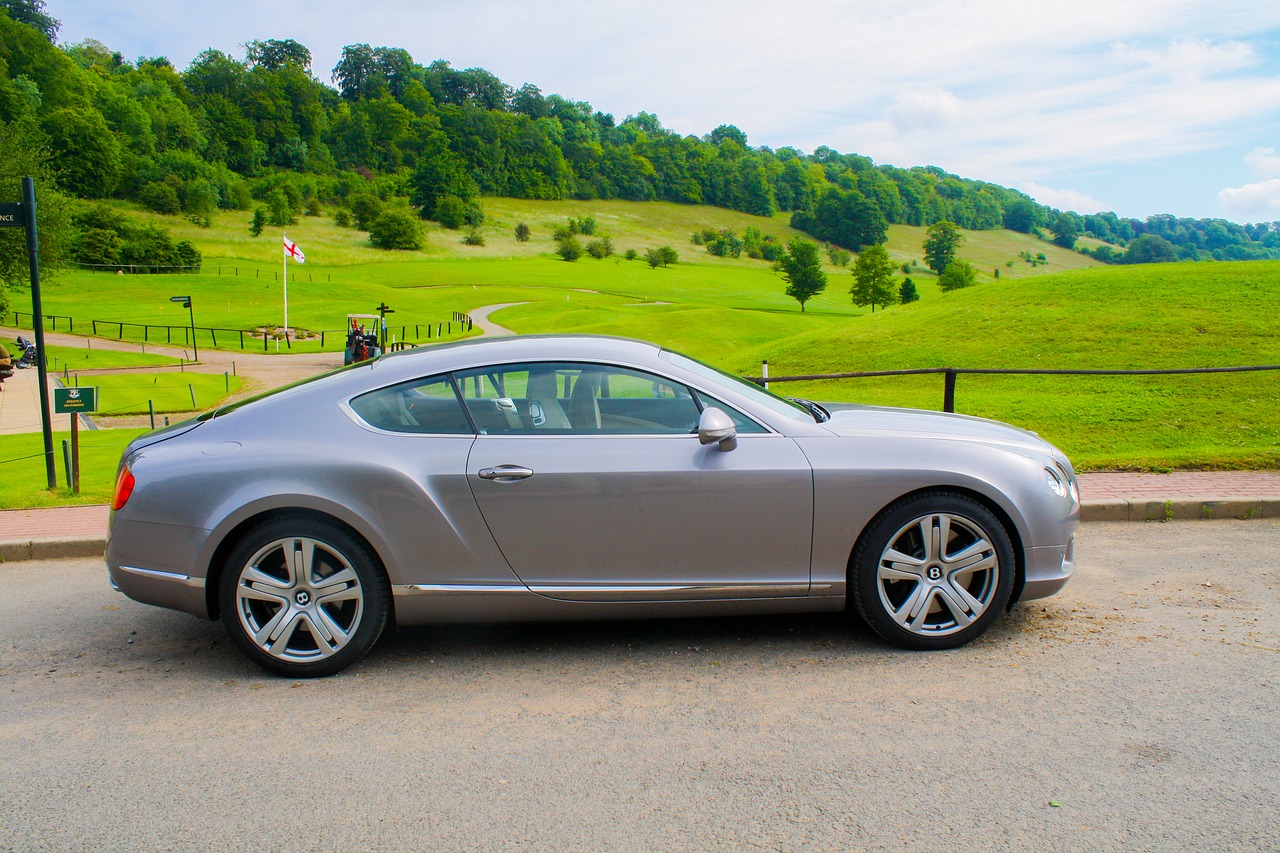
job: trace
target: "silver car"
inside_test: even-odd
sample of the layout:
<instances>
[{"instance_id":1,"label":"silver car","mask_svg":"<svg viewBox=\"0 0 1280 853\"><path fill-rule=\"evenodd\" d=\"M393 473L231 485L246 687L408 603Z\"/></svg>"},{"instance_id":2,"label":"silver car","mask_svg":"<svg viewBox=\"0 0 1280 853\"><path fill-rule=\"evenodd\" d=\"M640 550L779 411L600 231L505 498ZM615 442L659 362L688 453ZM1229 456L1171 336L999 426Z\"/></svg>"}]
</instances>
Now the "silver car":
<instances>
[{"instance_id":1,"label":"silver car","mask_svg":"<svg viewBox=\"0 0 1280 853\"><path fill-rule=\"evenodd\" d=\"M238 647L258 665L288 677L327 676L355 662L375 644L386 624L587 619L854 610L888 642L912 649L947 649L973 640L1016 601L1052 595L1073 571L1079 503L1075 473L1063 453L1031 433L992 421L920 411L788 400L680 354L640 341L590 336L532 336L483 340L396 353L319 376L140 437L125 450L120 466L106 557L112 584L135 600L222 620Z\"/></svg>"}]
</instances>

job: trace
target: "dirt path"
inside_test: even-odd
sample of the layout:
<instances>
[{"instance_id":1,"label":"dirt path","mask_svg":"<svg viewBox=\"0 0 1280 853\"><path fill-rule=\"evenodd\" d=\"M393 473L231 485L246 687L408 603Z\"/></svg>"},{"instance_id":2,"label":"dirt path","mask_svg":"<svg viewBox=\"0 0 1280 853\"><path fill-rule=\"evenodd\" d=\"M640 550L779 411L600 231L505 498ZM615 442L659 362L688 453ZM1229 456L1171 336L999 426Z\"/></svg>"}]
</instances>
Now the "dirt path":
<instances>
[{"instance_id":1,"label":"dirt path","mask_svg":"<svg viewBox=\"0 0 1280 853\"><path fill-rule=\"evenodd\" d=\"M483 331L483 336L512 336L516 334L514 331L490 321L488 319L491 314L502 309L519 305L528 304L527 302L514 302L485 306L468 313L474 325L480 327Z\"/></svg>"}]
</instances>

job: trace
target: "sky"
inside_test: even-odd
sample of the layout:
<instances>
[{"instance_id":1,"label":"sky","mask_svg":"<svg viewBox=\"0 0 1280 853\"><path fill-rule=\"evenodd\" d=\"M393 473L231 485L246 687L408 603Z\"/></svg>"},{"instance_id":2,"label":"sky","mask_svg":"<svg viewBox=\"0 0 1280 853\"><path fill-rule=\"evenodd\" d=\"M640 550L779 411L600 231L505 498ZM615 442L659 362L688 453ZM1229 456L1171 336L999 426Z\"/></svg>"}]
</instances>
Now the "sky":
<instances>
[{"instance_id":1,"label":"sky","mask_svg":"<svg viewBox=\"0 0 1280 853\"><path fill-rule=\"evenodd\" d=\"M1251 222L1280 220L1280 4L1263 0L837 0L627 0L368 0L354 4L347 0L46 0L46 12L61 21L60 44L94 38L129 58L164 55L180 70L210 46L242 59L246 41L293 38L311 49L314 75L327 84L346 44L403 47L422 65L444 58L456 68L484 67L515 88L527 82L622 119L643 111L657 115L664 128L702 137L721 124L737 125L753 146L793 147L810 154L821 145L900 167L934 165L961 176L1017 188L1055 208L1142 218L1157 214Z\"/></svg>"}]
</instances>

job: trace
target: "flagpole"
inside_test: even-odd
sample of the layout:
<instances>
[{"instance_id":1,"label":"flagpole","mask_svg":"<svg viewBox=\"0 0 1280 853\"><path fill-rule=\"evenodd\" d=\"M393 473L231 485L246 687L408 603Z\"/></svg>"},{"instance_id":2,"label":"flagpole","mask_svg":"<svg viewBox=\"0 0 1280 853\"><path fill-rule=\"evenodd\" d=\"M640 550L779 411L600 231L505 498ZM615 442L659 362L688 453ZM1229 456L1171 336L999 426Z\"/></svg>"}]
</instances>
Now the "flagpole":
<instances>
[{"instance_id":1,"label":"flagpole","mask_svg":"<svg viewBox=\"0 0 1280 853\"><path fill-rule=\"evenodd\" d=\"M283 313L284 325L283 330L287 340L289 327L288 322L288 302L287 285L288 251L284 249L282 243L283 287ZM287 244L287 236L282 231L283 242ZM277 351L279 345L277 338Z\"/></svg>"}]
</instances>

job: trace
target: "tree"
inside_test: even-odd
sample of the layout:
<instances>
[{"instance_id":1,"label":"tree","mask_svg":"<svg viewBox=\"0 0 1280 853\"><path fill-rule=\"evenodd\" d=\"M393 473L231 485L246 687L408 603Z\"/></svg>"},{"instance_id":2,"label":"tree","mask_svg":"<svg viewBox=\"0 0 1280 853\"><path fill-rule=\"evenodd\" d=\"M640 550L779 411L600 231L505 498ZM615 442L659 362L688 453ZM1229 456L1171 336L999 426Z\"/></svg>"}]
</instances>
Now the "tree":
<instances>
[{"instance_id":1,"label":"tree","mask_svg":"<svg viewBox=\"0 0 1280 853\"><path fill-rule=\"evenodd\" d=\"M941 291L946 292L971 286L977 283L977 273L973 266L964 260L957 259L950 262L937 281Z\"/></svg>"},{"instance_id":2,"label":"tree","mask_svg":"<svg viewBox=\"0 0 1280 853\"><path fill-rule=\"evenodd\" d=\"M1031 233L1040 223L1041 210L1031 199L1020 196L1004 209L1003 223L1005 228L1022 233Z\"/></svg>"},{"instance_id":3,"label":"tree","mask_svg":"<svg viewBox=\"0 0 1280 853\"><path fill-rule=\"evenodd\" d=\"M645 254L645 258L650 267L655 269L660 266L665 267L669 265L674 264L678 261L678 255L675 249L669 245L653 249L646 250Z\"/></svg>"},{"instance_id":4,"label":"tree","mask_svg":"<svg viewBox=\"0 0 1280 853\"><path fill-rule=\"evenodd\" d=\"M899 288L899 300L901 304L907 304L919 300L919 293L913 280L908 277L903 280Z\"/></svg>"},{"instance_id":5,"label":"tree","mask_svg":"<svg viewBox=\"0 0 1280 853\"><path fill-rule=\"evenodd\" d=\"M1178 260L1176 248L1167 240L1155 234L1142 234L1130 242L1123 257L1123 264L1172 262Z\"/></svg>"},{"instance_id":6,"label":"tree","mask_svg":"<svg viewBox=\"0 0 1280 853\"><path fill-rule=\"evenodd\" d=\"M467 209L466 202L455 196L447 195L438 199L431 218L446 228L453 230L460 228L467 223Z\"/></svg>"},{"instance_id":7,"label":"tree","mask_svg":"<svg viewBox=\"0 0 1280 853\"><path fill-rule=\"evenodd\" d=\"M374 246L382 249L415 250L422 248L421 222L406 208L392 208L383 211L371 225L369 229L369 239Z\"/></svg>"},{"instance_id":8,"label":"tree","mask_svg":"<svg viewBox=\"0 0 1280 853\"><path fill-rule=\"evenodd\" d=\"M84 198L103 198L111 195L118 185L122 168L120 147L116 137L110 130L100 112L91 108L66 107L46 113L42 123L49 140L49 146L59 167L58 178L59 184L70 193Z\"/></svg>"},{"instance_id":9,"label":"tree","mask_svg":"<svg viewBox=\"0 0 1280 853\"><path fill-rule=\"evenodd\" d=\"M803 313L808 300L825 289L827 282L826 274L822 270L822 266L818 244L796 236L790 240L786 249L776 263L775 268L781 272L784 281L787 285L785 293L799 302Z\"/></svg>"},{"instance_id":10,"label":"tree","mask_svg":"<svg viewBox=\"0 0 1280 853\"><path fill-rule=\"evenodd\" d=\"M896 292L893 276L897 266L890 258L887 251L883 245L875 245L864 250L855 263L852 274L855 282L850 291L854 304L860 306L871 305L873 313L877 304L884 308L896 300Z\"/></svg>"},{"instance_id":11,"label":"tree","mask_svg":"<svg viewBox=\"0 0 1280 853\"><path fill-rule=\"evenodd\" d=\"M584 253L584 249L581 243L573 235L566 235L556 240L557 247L556 252L562 259L568 262L573 262L579 259Z\"/></svg>"},{"instance_id":12,"label":"tree","mask_svg":"<svg viewBox=\"0 0 1280 853\"><path fill-rule=\"evenodd\" d=\"M50 42L55 42L57 34L61 26L61 22L45 13L46 3L42 0L0 0L0 9L4 9L13 20L35 28L44 34Z\"/></svg>"},{"instance_id":13,"label":"tree","mask_svg":"<svg viewBox=\"0 0 1280 853\"><path fill-rule=\"evenodd\" d=\"M466 202L474 199L479 193L479 189L461 157L449 149L442 133L437 132L427 141L427 146L419 156L416 167L410 178L410 202L422 209L425 219L434 212L437 201L444 196L454 196Z\"/></svg>"},{"instance_id":14,"label":"tree","mask_svg":"<svg viewBox=\"0 0 1280 853\"><path fill-rule=\"evenodd\" d=\"M264 207L259 206L255 208L250 226L250 234L255 237L260 236L266 224L267 218L267 213Z\"/></svg>"},{"instance_id":15,"label":"tree","mask_svg":"<svg viewBox=\"0 0 1280 853\"><path fill-rule=\"evenodd\" d=\"M32 120L9 123L0 122L0 198L0 202L17 203L22 200L21 177L33 177L35 185L38 209L39 258L42 275L49 279L66 264L75 232L70 216L70 201L55 189L46 139ZM10 305L10 294L14 289L27 286L30 281L30 257L26 245L25 228L0 228L0 318L6 314Z\"/></svg>"},{"instance_id":16,"label":"tree","mask_svg":"<svg viewBox=\"0 0 1280 853\"><path fill-rule=\"evenodd\" d=\"M246 58L249 65L262 67L271 72L288 64L293 64L304 70L310 70L312 58L309 49L293 39L278 40L274 39L249 41L246 45Z\"/></svg>"},{"instance_id":17,"label":"tree","mask_svg":"<svg viewBox=\"0 0 1280 853\"><path fill-rule=\"evenodd\" d=\"M1062 212L1056 218L1052 226L1053 242L1062 248L1073 249L1080 233L1079 218L1076 214L1068 212Z\"/></svg>"},{"instance_id":18,"label":"tree","mask_svg":"<svg viewBox=\"0 0 1280 853\"><path fill-rule=\"evenodd\" d=\"M356 229L367 231L382 211L382 202L377 196L367 193L361 193L350 196L347 200Z\"/></svg>"},{"instance_id":19,"label":"tree","mask_svg":"<svg viewBox=\"0 0 1280 853\"><path fill-rule=\"evenodd\" d=\"M515 239L519 242L529 242L531 235L531 229L525 222L520 222L515 226L514 233Z\"/></svg>"},{"instance_id":20,"label":"tree","mask_svg":"<svg viewBox=\"0 0 1280 853\"><path fill-rule=\"evenodd\" d=\"M926 232L926 240L922 243L927 267L940 276L954 259L958 248L965 242L965 236L953 222L941 220L929 226Z\"/></svg>"}]
</instances>

